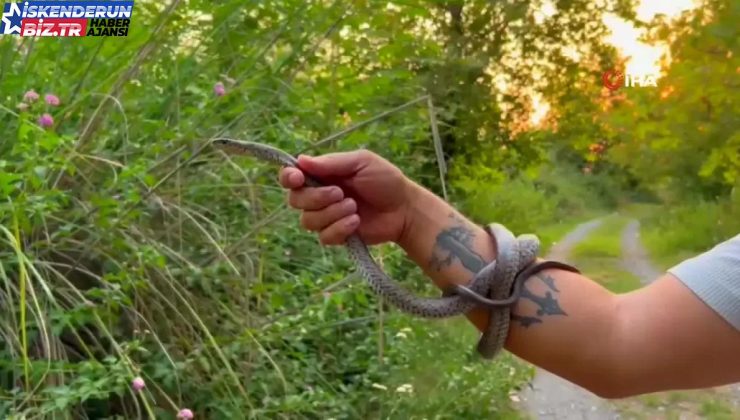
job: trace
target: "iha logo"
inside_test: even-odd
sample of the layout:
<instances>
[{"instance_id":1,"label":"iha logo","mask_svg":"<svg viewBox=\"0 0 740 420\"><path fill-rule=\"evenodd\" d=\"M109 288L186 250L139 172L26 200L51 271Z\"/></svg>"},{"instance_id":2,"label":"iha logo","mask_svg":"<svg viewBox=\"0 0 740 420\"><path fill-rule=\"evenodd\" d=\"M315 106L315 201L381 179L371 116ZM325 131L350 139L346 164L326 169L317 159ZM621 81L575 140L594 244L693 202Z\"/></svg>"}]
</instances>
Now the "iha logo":
<instances>
[{"instance_id":1,"label":"iha logo","mask_svg":"<svg viewBox=\"0 0 740 420\"><path fill-rule=\"evenodd\" d=\"M623 87L657 87L657 79L656 75L648 74L641 75L628 73L616 70L608 70L602 74L602 81L604 86L611 91L615 91Z\"/></svg>"},{"instance_id":2,"label":"iha logo","mask_svg":"<svg viewBox=\"0 0 740 420\"><path fill-rule=\"evenodd\" d=\"M23 37L69 37L92 36L127 36L134 3L134 0L108 1L91 0L87 1L60 1L38 0L37 1L9 2L4 4L2 19L0 23L0 35L15 35Z\"/></svg>"}]
</instances>

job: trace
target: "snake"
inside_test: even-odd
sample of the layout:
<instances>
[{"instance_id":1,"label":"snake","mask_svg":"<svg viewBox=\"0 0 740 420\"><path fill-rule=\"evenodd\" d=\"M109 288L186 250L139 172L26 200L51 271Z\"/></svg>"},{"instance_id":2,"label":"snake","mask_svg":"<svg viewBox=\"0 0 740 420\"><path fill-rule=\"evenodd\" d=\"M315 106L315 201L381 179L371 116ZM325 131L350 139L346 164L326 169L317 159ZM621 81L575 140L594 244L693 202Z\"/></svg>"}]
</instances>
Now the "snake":
<instances>
[{"instance_id":1,"label":"snake","mask_svg":"<svg viewBox=\"0 0 740 420\"><path fill-rule=\"evenodd\" d=\"M496 258L477 273L467 285L455 285L445 291L442 297L436 298L416 296L387 275L373 258L367 246L357 233L350 234L344 244L356 267L373 292L404 313L424 318L444 318L465 314L480 306L490 308L488 322L479 339L477 351L483 358L492 359L500 352L504 345L509 331L512 306L520 296L523 283L535 269L526 275L516 276L535 262L539 249L539 239L533 234L523 234L516 237L503 224L493 223L484 228L494 240L497 251ZM297 159L287 152L267 144L227 138L215 138L210 142L213 146L231 155L247 155L259 160L282 167L298 168ZM304 185L308 187L320 187L327 185L319 179L304 172ZM544 266L540 265L538 269L563 266L555 262L547 262Z\"/></svg>"}]
</instances>

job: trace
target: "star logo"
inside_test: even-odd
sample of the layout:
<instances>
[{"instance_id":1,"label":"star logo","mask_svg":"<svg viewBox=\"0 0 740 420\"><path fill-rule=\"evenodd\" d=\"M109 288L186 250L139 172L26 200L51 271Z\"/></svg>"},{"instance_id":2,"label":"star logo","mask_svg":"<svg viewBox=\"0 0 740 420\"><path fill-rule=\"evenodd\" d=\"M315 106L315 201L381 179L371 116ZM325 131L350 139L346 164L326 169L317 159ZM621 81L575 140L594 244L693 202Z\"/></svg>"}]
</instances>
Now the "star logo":
<instances>
[{"instance_id":1,"label":"star logo","mask_svg":"<svg viewBox=\"0 0 740 420\"><path fill-rule=\"evenodd\" d=\"M20 8L17 3L12 3L5 3L0 25L0 34L5 35L18 35L21 33L22 15Z\"/></svg>"}]
</instances>

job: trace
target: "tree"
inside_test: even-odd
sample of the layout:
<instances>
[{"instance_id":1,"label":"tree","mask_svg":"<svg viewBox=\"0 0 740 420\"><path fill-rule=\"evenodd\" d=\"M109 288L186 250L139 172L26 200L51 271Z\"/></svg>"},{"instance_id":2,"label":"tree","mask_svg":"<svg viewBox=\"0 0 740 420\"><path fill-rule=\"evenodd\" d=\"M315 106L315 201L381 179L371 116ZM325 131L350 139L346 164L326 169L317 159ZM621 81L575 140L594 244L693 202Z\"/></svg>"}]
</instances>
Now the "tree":
<instances>
[{"instance_id":1,"label":"tree","mask_svg":"<svg viewBox=\"0 0 740 420\"><path fill-rule=\"evenodd\" d=\"M604 117L614 143L610 156L612 160L622 166L646 185L672 199L684 200L689 196L697 196L710 199L728 195L740 178L740 95L737 75L740 67L738 21L740 17L740 4L730 0L708 0L693 12L685 14L673 25L658 18L651 31L651 40L669 43L672 61L667 63L657 89L643 88L625 89L623 95Z\"/></svg>"}]
</instances>

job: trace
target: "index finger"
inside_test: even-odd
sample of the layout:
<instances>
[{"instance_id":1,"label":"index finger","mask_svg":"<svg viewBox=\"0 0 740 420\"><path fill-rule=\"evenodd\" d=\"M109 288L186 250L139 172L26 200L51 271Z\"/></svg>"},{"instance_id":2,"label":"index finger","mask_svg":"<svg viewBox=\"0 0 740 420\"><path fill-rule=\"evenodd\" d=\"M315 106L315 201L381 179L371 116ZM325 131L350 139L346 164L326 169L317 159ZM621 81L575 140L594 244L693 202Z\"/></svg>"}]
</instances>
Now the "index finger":
<instances>
[{"instance_id":1,"label":"index finger","mask_svg":"<svg viewBox=\"0 0 740 420\"><path fill-rule=\"evenodd\" d=\"M305 177L303 172L296 168L288 167L286 168L282 168L279 175L279 182L284 188L293 189L299 188L303 186L305 182Z\"/></svg>"}]
</instances>

